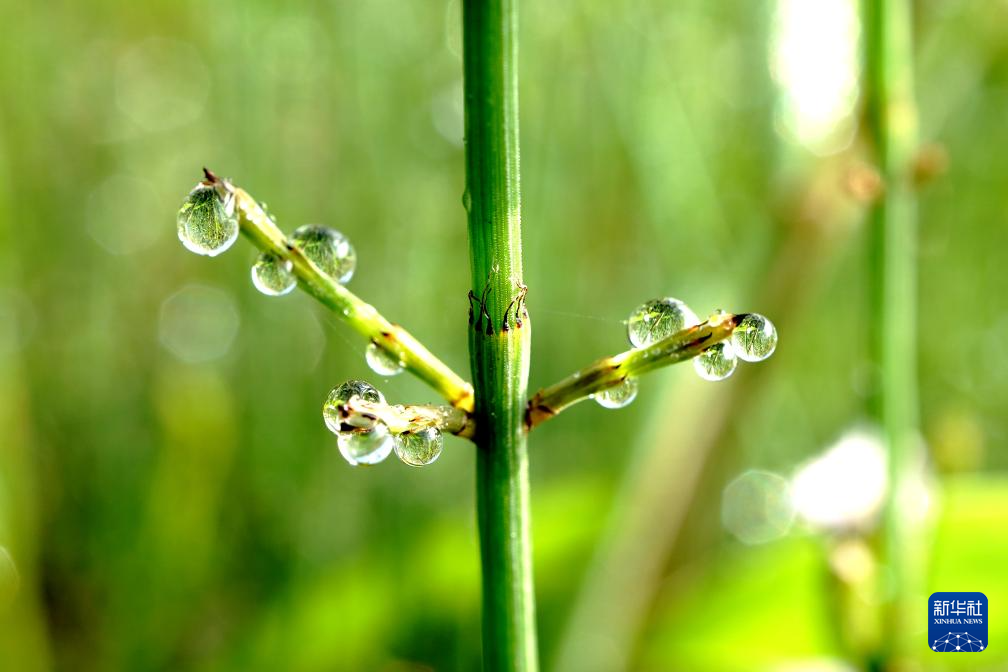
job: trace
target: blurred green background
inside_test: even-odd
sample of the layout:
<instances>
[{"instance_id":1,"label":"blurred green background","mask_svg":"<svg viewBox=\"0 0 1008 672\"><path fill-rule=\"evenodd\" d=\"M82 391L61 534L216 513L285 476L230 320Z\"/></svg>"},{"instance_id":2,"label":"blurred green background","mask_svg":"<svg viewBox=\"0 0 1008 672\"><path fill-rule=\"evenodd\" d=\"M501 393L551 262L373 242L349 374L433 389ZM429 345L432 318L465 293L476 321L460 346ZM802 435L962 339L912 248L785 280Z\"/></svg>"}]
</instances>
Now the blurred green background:
<instances>
[{"instance_id":1,"label":"blurred green background","mask_svg":"<svg viewBox=\"0 0 1008 672\"><path fill-rule=\"evenodd\" d=\"M187 253L176 240L174 213L206 164L267 202L286 230L314 221L347 233L359 253L352 289L408 328L455 369L468 373L465 325L469 274L464 214L459 3L453 2L0 2L0 670L475 670L479 665L479 590L471 444L451 438L435 466L352 468L342 460L319 415L327 391L349 377L373 381L395 403L434 401L433 394L410 376L381 380L364 365L362 340L302 293L275 300L256 293L247 276L255 252L243 241L213 261ZM721 383L705 383L685 364L645 378L637 401L618 412L583 403L534 432L531 446L536 585L543 667L550 670L852 670L880 598L862 583L879 571L863 538L884 485L872 479L876 443L864 431L869 320L863 207L856 198L866 160L859 134L859 14L849 1L560 0L521 6L521 117L526 269L534 331L532 388L544 386L600 356L626 348L624 318L644 299L675 295L703 316L715 309L763 311L782 335L776 356ZM1008 478L1008 366L1005 209L1008 196L1008 3L923 0L916 5L918 100L929 162L946 170L920 190L921 427L933 476L921 513L928 531L916 652L903 669L1005 669L1008 664ZM991 649L976 657L939 656L926 649L926 596L936 590L980 590L991 600ZM840 453L827 488L802 466L845 436L862 449ZM789 487L812 495L781 511Z\"/></svg>"}]
</instances>

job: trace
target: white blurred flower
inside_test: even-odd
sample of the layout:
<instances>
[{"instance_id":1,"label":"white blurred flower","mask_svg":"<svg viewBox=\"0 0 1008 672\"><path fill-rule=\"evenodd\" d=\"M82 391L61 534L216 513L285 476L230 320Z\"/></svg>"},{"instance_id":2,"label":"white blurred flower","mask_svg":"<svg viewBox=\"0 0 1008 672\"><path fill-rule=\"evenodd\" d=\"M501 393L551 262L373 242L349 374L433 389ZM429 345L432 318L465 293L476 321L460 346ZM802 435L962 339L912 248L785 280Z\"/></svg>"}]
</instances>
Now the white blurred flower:
<instances>
[{"instance_id":1,"label":"white blurred flower","mask_svg":"<svg viewBox=\"0 0 1008 672\"><path fill-rule=\"evenodd\" d=\"M877 433L865 428L857 428L846 433L832 446L819 456L799 467L791 480L791 491L794 504L799 516L813 527L839 529L865 526L871 523L881 510L887 490L887 471L886 458L881 439Z\"/></svg>"}]
</instances>

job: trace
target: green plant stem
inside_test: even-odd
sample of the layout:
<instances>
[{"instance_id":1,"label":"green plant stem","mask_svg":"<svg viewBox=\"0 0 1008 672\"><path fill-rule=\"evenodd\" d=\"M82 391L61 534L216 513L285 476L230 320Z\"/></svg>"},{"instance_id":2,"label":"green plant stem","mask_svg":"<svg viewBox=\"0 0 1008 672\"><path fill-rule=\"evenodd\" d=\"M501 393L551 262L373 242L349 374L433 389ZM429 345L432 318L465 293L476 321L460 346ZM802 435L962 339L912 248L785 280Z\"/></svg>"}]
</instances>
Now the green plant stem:
<instances>
[{"instance_id":1,"label":"green plant stem","mask_svg":"<svg viewBox=\"0 0 1008 672\"><path fill-rule=\"evenodd\" d=\"M271 253L289 262L301 288L332 310L359 333L399 359L408 370L433 388L454 406L467 411L474 410L473 387L436 357L401 326L391 323L372 306L358 297L337 281L322 271L294 246L249 193L205 169L207 183L222 189L234 198L241 231L260 250Z\"/></svg>"},{"instance_id":2,"label":"green plant stem","mask_svg":"<svg viewBox=\"0 0 1008 672\"><path fill-rule=\"evenodd\" d=\"M531 429L554 416L571 405L588 398L595 393L647 372L693 358L711 346L730 337L735 328L745 316L725 313L715 317L702 324L685 329L645 348L635 349L601 359L555 384L536 393L529 402L526 417L526 426Z\"/></svg>"},{"instance_id":3,"label":"green plant stem","mask_svg":"<svg viewBox=\"0 0 1008 672\"><path fill-rule=\"evenodd\" d=\"M872 285L872 356L878 376L870 412L880 422L888 451L890 491L882 528L882 552L892 580L886 642L896 641L879 654L883 660L891 661L900 644L894 635L907 632L906 599L915 589L920 560L915 555L915 514L907 491L915 487L922 460L916 435L917 417L916 340L916 205L911 166L917 147L917 119L913 90L912 2L906 0L865 0L864 9L866 81L865 100L870 142L885 189L869 213Z\"/></svg>"},{"instance_id":4,"label":"green plant stem","mask_svg":"<svg viewBox=\"0 0 1008 672\"><path fill-rule=\"evenodd\" d=\"M517 4L515 0L463 0L463 24L466 192L473 290L482 297L478 319L470 327L469 347L476 398L477 502L483 585L483 666L486 671L538 670L531 550L527 438L524 422L531 328L521 301L514 305L522 286L517 79ZM513 325L508 315L512 308L516 313Z\"/></svg>"}]
</instances>

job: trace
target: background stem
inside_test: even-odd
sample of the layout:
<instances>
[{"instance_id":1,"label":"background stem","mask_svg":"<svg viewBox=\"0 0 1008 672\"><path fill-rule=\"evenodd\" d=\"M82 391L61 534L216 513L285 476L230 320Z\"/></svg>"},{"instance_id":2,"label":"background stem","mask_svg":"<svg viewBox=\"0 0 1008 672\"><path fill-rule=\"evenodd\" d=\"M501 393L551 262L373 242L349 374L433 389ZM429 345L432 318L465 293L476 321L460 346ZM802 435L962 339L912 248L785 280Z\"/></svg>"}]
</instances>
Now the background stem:
<instances>
[{"instance_id":1,"label":"background stem","mask_svg":"<svg viewBox=\"0 0 1008 672\"><path fill-rule=\"evenodd\" d=\"M905 633L906 599L914 594L917 578L914 521L917 517L906 494L914 485L923 460L915 430L917 423L916 334L916 203L910 167L917 145L917 118L913 92L912 6L910 0L865 0L864 9L866 80L865 102L870 142L884 185L884 192L872 206L869 217L869 235L871 272L872 358L878 375L871 404L871 412L882 428L889 457L890 492L883 524L881 549L892 578L886 633ZM888 636L879 660L890 662L901 643Z\"/></svg>"},{"instance_id":2,"label":"background stem","mask_svg":"<svg viewBox=\"0 0 1008 672\"><path fill-rule=\"evenodd\" d=\"M522 274L519 181L517 75L517 3L513 0L464 0L463 27L466 173L466 201L474 293L483 297L488 324L484 324L482 309L470 330L469 346L476 399L477 501L483 584L483 661L485 670L534 670L538 669L531 556L527 447L524 420L531 326L527 316L509 323L508 310L517 296Z\"/></svg>"}]
</instances>

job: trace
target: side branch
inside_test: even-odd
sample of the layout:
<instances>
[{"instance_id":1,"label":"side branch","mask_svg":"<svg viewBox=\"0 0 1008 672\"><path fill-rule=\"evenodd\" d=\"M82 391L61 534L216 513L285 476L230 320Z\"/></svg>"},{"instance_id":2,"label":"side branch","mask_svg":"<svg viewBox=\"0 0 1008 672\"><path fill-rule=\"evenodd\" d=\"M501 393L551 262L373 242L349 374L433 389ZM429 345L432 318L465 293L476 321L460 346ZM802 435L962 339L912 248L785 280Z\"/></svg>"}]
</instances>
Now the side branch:
<instances>
[{"instance_id":1,"label":"side branch","mask_svg":"<svg viewBox=\"0 0 1008 672\"><path fill-rule=\"evenodd\" d=\"M593 394L617 385L630 378L695 357L711 346L730 337L735 328L747 315L725 313L713 317L702 324L687 328L645 348L635 349L601 359L555 384L538 392L529 400L525 421L526 427L529 431L573 404L588 398Z\"/></svg>"},{"instance_id":2,"label":"side branch","mask_svg":"<svg viewBox=\"0 0 1008 672\"><path fill-rule=\"evenodd\" d=\"M339 414L342 430L352 430L356 427L371 427L376 421L385 424L392 434L401 434L435 428L442 432L472 440L475 430L475 423L471 414L455 406L439 405L392 405L370 402L356 396L339 406Z\"/></svg>"},{"instance_id":3,"label":"side branch","mask_svg":"<svg viewBox=\"0 0 1008 672\"><path fill-rule=\"evenodd\" d=\"M408 370L433 388L454 406L468 412L474 409L474 388L435 356L403 328L388 321L377 310L320 269L292 244L252 196L245 191L205 169L207 183L222 188L234 197L241 231L256 247L265 252L270 252L291 263L291 269L303 289L344 319L353 329L399 359Z\"/></svg>"}]
</instances>

